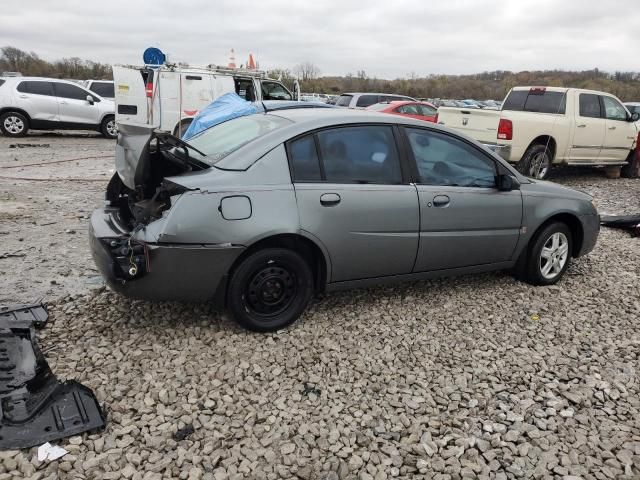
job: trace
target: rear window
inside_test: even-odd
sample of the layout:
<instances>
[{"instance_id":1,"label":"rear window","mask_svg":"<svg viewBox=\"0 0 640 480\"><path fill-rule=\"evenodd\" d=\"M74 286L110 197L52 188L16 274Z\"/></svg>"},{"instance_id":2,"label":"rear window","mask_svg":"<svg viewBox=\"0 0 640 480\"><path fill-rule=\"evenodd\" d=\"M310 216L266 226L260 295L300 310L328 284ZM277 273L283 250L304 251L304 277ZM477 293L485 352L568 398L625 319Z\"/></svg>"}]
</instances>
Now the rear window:
<instances>
[{"instance_id":1,"label":"rear window","mask_svg":"<svg viewBox=\"0 0 640 480\"><path fill-rule=\"evenodd\" d=\"M90 90L102 97L110 98L114 98L114 84L109 82L92 82Z\"/></svg>"},{"instance_id":2,"label":"rear window","mask_svg":"<svg viewBox=\"0 0 640 480\"><path fill-rule=\"evenodd\" d=\"M200 160L211 165L215 164L233 152L252 141L274 130L291 123L291 121L274 115L256 114L233 119L214 126L188 140L189 144L208 156Z\"/></svg>"},{"instance_id":3,"label":"rear window","mask_svg":"<svg viewBox=\"0 0 640 480\"><path fill-rule=\"evenodd\" d=\"M348 107L350 103L353 96L351 95L341 95L338 99L335 104L337 106Z\"/></svg>"},{"instance_id":4,"label":"rear window","mask_svg":"<svg viewBox=\"0 0 640 480\"><path fill-rule=\"evenodd\" d=\"M376 103L367 108L370 110L379 111L389 107L390 106L389 103Z\"/></svg>"},{"instance_id":5,"label":"rear window","mask_svg":"<svg viewBox=\"0 0 640 480\"><path fill-rule=\"evenodd\" d=\"M369 94L365 95L361 95L358 99L356 103L357 108L358 107L368 107L376 103L378 103L378 95L372 95Z\"/></svg>"},{"instance_id":6,"label":"rear window","mask_svg":"<svg viewBox=\"0 0 640 480\"><path fill-rule=\"evenodd\" d=\"M534 112L560 114L564 114L566 110L566 96L565 92L548 91L540 89L532 89L528 90L513 90L505 100L502 110Z\"/></svg>"}]
</instances>

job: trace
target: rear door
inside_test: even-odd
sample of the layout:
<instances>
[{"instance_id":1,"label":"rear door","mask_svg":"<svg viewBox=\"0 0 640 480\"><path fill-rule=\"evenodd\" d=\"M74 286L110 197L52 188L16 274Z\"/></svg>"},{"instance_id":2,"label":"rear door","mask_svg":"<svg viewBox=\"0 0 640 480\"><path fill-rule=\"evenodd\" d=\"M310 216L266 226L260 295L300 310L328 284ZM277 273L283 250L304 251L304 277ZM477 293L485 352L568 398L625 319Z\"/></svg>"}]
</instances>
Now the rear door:
<instances>
[{"instance_id":1,"label":"rear door","mask_svg":"<svg viewBox=\"0 0 640 480\"><path fill-rule=\"evenodd\" d=\"M260 80L261 88L262 100L282 100L289 101L293 100L293 95L280 82L269 80Z\"/></svg>"},{"instance_id":2,"label":"rear door","mask_svg":"<svg viewBox=\"0 0 640 480\"><path fill-rule=\"evenodd\" d=\"M89 91L73 84L60 82L52 82L59 105L59 109L60 121L72 124L97 126L100 121L101 112L96 104L100 101L97 97L92 95ZM94 101L89 103L87 96L93 97Z\"/></svg>"},{"instance_id":3,"label":"rear door","mask_svg":"<svg viewBox=\"0 0 640 480\"><path fill-rule=\"evenodd\" d=\"M155 71L151 69L143 69L115 66L113 68L115 102L116 108L116 122L125 122L145 124L152 124L151 111L151 98L152 100ZM145 88L148 81L150 88L148 98Z\"/></svg>"},{"instance_id":4,"label":"rear door","mask_svg":"<svg viewBox=\"0 0 640 480\"><path fill-rule=\"evenodd\" d=\"M16 86L18 101L18 106L26 111L33 120L44 122L55 122L59 121L59 106L51 82L45 81L37 81L22 81Z\"/></svg>"},{"instance_id":5,"label":"rear door","mask_svg":"<svg viewBox=\"0 0 640 480\"><path fill-rule=\"evenodd\" d=\"M393 127L386 125L361 125L326 129L290 142L287 146L300 217L301 228L319 240L329 252L332 271L329 281L336 282L410 273L414 264L418 243L418 202L416 190L402 170Z\"/></svg>"},{"instance_id":6,"label":"rear door","mask_svg":"<svg viewBox=\"0 0 640 480\"><path fill-rule=\"evenodd\" d=\"M622 162L626 160L636 136L636 129L633 123L629 122L627 110L623 106L616 98L606 95L601 95L601 99L605 117L606 127L605 136L602 149L598 160L606 162Z\"/></svg>"},{"instance_id":7,"label":"rear door","mask_svg":"<svg viewBox=\"0 0 640 480\"><path fill-rule=\"evenodd\" d=\"M482 151L456 137L428 129L405 127L411 157L415 167L420 209L420 240L414 271L420 272L494 264L510 261L518 241L522 219L522 198L519 190L506 192L497 190L495 182L498 165L494 160Z\"/></svg>"},{"instance_id":8,"label":"rear door","mask_svg":"<svg viewBox=\"0 0 640 480\"><path fill-rule=\"evenodd\" d=\"M570 156L571 161L581 162L579 161L597 162L604 142L606 126L606 121L602 112L601 103L598 95L587 93L578 93L578 101L576 102L575 125L571 147Z\"/></svg>"}]
</instances>

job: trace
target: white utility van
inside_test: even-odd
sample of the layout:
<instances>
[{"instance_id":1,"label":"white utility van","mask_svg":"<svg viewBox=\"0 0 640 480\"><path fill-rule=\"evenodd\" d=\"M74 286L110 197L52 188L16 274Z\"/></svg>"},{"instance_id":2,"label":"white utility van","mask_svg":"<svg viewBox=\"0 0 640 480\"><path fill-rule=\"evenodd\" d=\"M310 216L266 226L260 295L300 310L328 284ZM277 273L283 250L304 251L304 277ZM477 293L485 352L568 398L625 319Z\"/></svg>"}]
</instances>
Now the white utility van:
<instances>
[{"instance_id":1,"label":"white utility van","mask_svg":"<svg viewBox=\"0 0 640 480\"><path fill-rule=\"evenodd\" d=\"M296 95L292 94L280 81L268 78L266 72L246 69L235 69L212 66L201 68L190 67L184 68L177 65L147 66L142 67L113 65L116 112L116 122L136 123L150 125L180 137L197 113L223 94L234 92L248 101L277 100L298 100L299 86L295 89Z\"/></svg>"}]
</instances>

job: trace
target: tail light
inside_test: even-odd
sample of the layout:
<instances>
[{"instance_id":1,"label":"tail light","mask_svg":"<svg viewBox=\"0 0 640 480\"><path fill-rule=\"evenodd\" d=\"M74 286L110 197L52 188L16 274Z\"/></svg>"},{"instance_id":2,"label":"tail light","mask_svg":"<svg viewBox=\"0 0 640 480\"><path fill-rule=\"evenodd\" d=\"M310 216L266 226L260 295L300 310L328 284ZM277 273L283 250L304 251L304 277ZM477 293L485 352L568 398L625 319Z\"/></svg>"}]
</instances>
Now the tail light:
<instances>
[{"instance_id":1,"label":"tail light","mask_svg":"<svg viewBox=\"0 0 640 480\"><path fill-rule=\"evenodd\" d=\"M436 113L434 119L434 123L438 124L436 123L438 123L438 118L439 116L437 112Z\"/></svg>"},{"instance_id":2,"label":"tail light","mask_svg":"<svg viewBox=\"0 0 640 480\"><path fill-rule=\"evenodd\" d=\"M511 120L504 119L500 119L498 127L497 138L503 140L512 140L513 136L513 125Z\"/></svg>"},{"instance_id":3,"label":"tail light","mask_svg":"<svg viewBox=\"0 0 640 480\"><path fill-rule=\"evenodd\" d=\"M145 86L145 91L147 99L148 98L152 98L153 94L153 83L151 82L147 82Z\"/></svg>"}]
</instances>

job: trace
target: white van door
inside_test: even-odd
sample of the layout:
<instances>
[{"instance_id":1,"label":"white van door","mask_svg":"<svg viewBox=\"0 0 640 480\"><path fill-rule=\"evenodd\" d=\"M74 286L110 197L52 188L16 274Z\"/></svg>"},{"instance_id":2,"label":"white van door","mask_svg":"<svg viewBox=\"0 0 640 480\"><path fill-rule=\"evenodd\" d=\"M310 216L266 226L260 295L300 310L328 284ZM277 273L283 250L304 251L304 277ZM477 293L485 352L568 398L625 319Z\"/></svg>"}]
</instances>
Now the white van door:
<instances>
[{"instance_id":1,"label":"white van door","mask_svg":"<svg viewBox=\"0 0 640 480\"><path fill-rule=\"evenodd\" d=\"M153 123L150 115L150 103L153 98L147 96L145 88L147 78L151 79L150 85L153 86L152 76L155 72L144 69L127 67L113 66L114 90L115 98L116 122L151 124Z\"/></svg>"}]
</instances>

